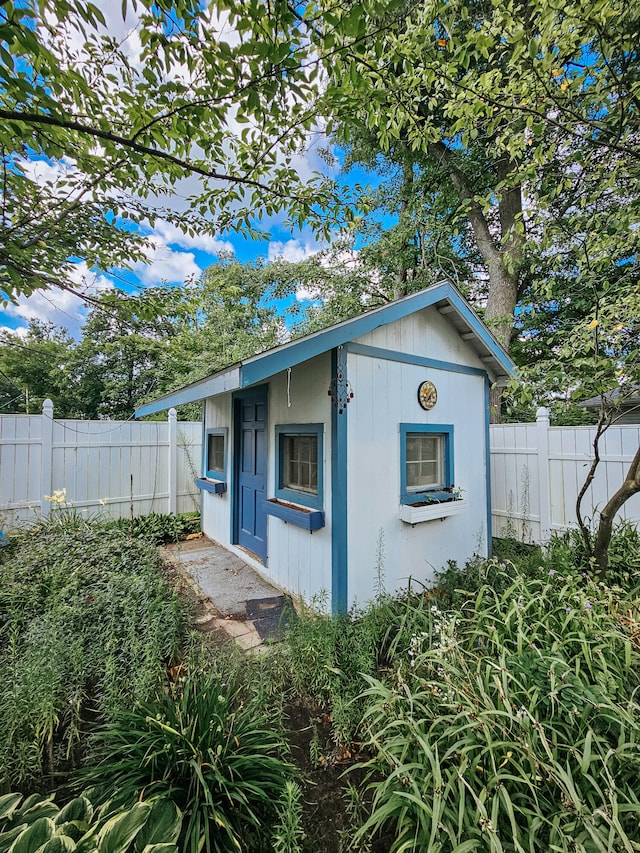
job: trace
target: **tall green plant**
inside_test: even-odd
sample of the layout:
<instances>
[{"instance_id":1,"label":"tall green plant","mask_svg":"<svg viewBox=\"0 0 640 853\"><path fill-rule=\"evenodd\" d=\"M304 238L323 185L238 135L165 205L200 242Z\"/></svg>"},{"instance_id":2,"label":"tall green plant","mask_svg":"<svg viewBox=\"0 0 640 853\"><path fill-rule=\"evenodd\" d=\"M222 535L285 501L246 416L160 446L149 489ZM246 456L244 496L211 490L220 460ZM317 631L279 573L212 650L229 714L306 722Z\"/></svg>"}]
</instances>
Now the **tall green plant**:
<instances>
[{"instance_id":1,"label":"tall green plant","mask_svg":"<svg viewBox=\"0 0 640 853\"><path fill-rule=\"evenodd\" d=\"M384 827L393 826L395 837L391 850L470 851L630 851L640 847L637 775L640 764L640 710L636 698L640 668L640 654L616 616L614 598L606 588L575 578L563 578L550 570L544 581L519 578L502 594L485 585L467 607L440 620L440 636L421 651L408 675L389 685L368 676L366 723L369 731L368 746L376 755L366 766L373 803L371 814L358 833L360 839Z\"/></svg>"},{"instance_id":2,"label":"tall green plant","mask_svg":"<svg viewBox=\"0 0 640 853\"><path fill-rule=\"evenodd\" d=\"M180 651L186 634L185 615L176 595L161 577L158 553L151 545L90 523L69 520L61 525L57 520L20 536L0 569L0 676L5 687L0 700L0 787L39 786L43 776L73 764L85 725L138 697L150 699L164 679L167 666Z\"/></svg>"},{"instance_id":3,"label":"tall green plant","mask_svg":"<svg viewBox=\"0 0 640 853\"><path fill-rule=\"evenodd\" d=\"M117 712L96 738L93 762L82 775L84 783L102 785L96 796L122 806L130 806L142 795L169 796L186 815L178 846L183 853L198 853L203 849L216 852L259 849L261 835L276 816L276 808L293 768L284 758L285 743L259 702L244 695L239 684L214 673L186 680L182 690L159 697L156 701Z\"/></svg>"}]
</instances>

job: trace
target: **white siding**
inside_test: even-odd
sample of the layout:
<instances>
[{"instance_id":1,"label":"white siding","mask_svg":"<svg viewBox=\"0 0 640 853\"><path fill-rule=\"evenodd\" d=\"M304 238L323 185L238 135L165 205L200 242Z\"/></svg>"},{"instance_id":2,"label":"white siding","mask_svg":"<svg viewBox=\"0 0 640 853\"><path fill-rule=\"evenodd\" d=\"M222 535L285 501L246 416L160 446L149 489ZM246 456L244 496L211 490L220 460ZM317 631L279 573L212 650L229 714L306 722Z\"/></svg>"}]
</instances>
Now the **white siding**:
<instances>
[{"instance_id":1,"label":"white siding","mask_svg":"<svg viewBox=\"0 0 640 853\"><path fill-rule=\"evenodd\" d=\"M330 354L326 353L310 361L293 367L289 378L286 371L276 375L269 381L268 410L268 442L267 497L275 495L276 480L274 443L276 425L308 423L324 423L323 466L325 527L312 533L269 515L267 525L267 565L261 572L281 588L307 600L331 592L331 468L330 399L327 393L330 380ZM233 469L231 456L233 445L232 412L232 394L227 394L206 400L206 427L228 427L227 492L221 495L202 492L203 530L207 535L226 546L231 544L231 523L233 508Z\"/></svg>"},{"instance_id":2,"label":"white siding","mask_svg":"<svg viewBox=\"0 0 640 853\"><path fill-rule=\"evenodd\" d=\"M409 577L426 582L451 559L463 563L475 553L485 554L487 547L486 445L485 434L485 390L483 377L433 369L359 355L348 354L348 375L355 397L348 406L348 500L349 602L363 604L372 597L375 579L378 542L382 536L384 551L383 571L386 588L390 593L407 584ZM454 428L454 477L456 486L462 487L466 507L460 514L445 519L409 525L400 520L400 423L452 424ZM478 360L448 323L433 309L382 328L358 340L369 345L478 367ZM438 389L438 403L426 413L417 402L417 390L420 382L429 377Z\"/></svg>"},{"instance_id":3,"label":"white siding","mask_svg":"<svg viewBox=\"0 0 640 853\"><path fill-rule=\"evenodd\" d=\"M323 448L323 467L325 527L311 533L272 516L268 520L268 567L265 572L281 587L306 600L326 594L329 601L331 592L331 402L327 392L330 384L330 352L292 368L289 386L287 372L279 373L271 380L269 390L269 421L268 496L274 496L276 480L274 442L276 425L314 423L324 423Z\"/></svg>"},{"instance_id":4,"label":"white siding","mask_svg":"<svg viewBox=\"0 0 640 853\"><path fill-rule=\"evenodd\" d=\"M484 369L485 367L470 346L463 341L449 322L434 307L430 307L391 324L379 327L373 331L357 339L357 343L381 348Z\"/></svg>"},{"instance_id":5,"label":"white siding","mask_svg":"<svg viewBox=\"0 0 640 853\"><path fill-rule=\"evenodd\" d=\"M223 545L229 545L231 541L231 500L233 480L232 449L233 445L232 420L232 396L230 392L207 400L205 404L205 429L214 428L227 428L226 466L227 486L227 491L219 495L204 491L201 494L202 528L206 535ZM207 453L204 447L202 453Z\"/></svg>"}]
</instances>

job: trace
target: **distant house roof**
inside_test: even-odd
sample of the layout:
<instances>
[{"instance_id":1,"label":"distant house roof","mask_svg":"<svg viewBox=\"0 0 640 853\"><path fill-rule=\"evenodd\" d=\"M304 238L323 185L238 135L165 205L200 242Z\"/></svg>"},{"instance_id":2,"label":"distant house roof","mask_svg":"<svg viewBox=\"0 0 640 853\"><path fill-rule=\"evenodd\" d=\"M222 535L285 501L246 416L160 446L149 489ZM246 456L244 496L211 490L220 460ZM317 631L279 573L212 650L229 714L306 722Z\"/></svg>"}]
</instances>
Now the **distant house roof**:
<instances>
[{"instance_id":1,"label":"distant house roof","mask_svg":"<svg viewBox=\"0 0 640 853\"><path fill-rule=\"evenodd\" d=\"M492 382L503 385L514 372L514 364L502 347L455 287L450 282L443 282L386 305L271 349L229 366L218 372L141 406L136 411L136 418L226 392L233 391L256 384L280 372L370 332L377 328L399 320L427 307L434 306L454 327L469 346L475 351L485 367Z\"/></svg>"},{"instance_id":2,"label":"distant house roof","mask_svg":"<svg viewBox=\"0 0 640 853\"><path fill-rule=\"evenodd\" d=\"M628 392L623 395L620 388L616 388L611 391L604 394L605 400L622 408L630 408L640 405L640 391ZM602 396L598 395L582 401L579 405L584 408L599 408L602 401Z\"/></svg>"},{"instance_id":3,"label":"distant house roof","mask_svg":"<svg viewBox=\"0 0 640 853\"><path fill-rule=\"evenodd\" d=\"M623 392L620 388L616 388L604 395L606 402L616 409L615 424L629 424L640 423L640 389ZM602 397L598 395L587 399L578 404L582 408L596 410L600 408L602 401Z\"/></svg>"}]
</instances>

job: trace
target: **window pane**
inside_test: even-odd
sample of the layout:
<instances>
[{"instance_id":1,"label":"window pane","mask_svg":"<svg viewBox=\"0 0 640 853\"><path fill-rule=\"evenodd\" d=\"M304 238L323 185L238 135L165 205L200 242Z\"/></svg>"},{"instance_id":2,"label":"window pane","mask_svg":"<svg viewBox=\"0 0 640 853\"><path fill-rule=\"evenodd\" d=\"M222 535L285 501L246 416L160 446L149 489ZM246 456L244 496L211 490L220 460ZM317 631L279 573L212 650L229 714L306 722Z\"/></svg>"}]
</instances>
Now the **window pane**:
<instances>
[{"instance_id":1,"label":"window pane","mask_svg":"<svg viewBox=\"0 0 640 853\"><path fill-rule=\"evenodd\" d=\"M283 478L282 487L317 494L318 490L317 481L317 454L318 440L316 435L285 435L283 439Z\"/></svg>"},{"instance_id":2,"label":"window pane","mask_svg":"<svg viewBox=\"0 0 640 853\"><path fill-rule=\"evenodd\" d=\"M419 486L420 467L419 463L407 463L407 486L410 488Z\"/></svg>"},{"instance_id":3,"label":"window pane","mask_svg":"<svg viewBox=\"0 0 640 853\"><path fill-rule=\"evenodd\" d=\"M408 433L406 441L407 454L406 459L406 484L408 489L416 490L441 487L445 487L444 466L445 438L444 434L432 434Z\"/></svg>"},{"instance_id":4,"label":"window pane","mask_svg":"<svg viewBox=\"0 0 640 853\"><path fill-rule=\"evenodd\" d=\"M208 434L207 462L207 470L220 471L224 471L225 464L224 451L224 434Z\"/></svg>"},{"instance_id":5,"label":"window pane","mask_svg":"<svg viewBox=\"0 0 640 853\"><path fill-rule=\"evenodd\" d=\"M412 434L407 434L407 462L412 461L410 462L417 461L420 457L420 446L419 436Z\"/></svg>"}]
</instances>

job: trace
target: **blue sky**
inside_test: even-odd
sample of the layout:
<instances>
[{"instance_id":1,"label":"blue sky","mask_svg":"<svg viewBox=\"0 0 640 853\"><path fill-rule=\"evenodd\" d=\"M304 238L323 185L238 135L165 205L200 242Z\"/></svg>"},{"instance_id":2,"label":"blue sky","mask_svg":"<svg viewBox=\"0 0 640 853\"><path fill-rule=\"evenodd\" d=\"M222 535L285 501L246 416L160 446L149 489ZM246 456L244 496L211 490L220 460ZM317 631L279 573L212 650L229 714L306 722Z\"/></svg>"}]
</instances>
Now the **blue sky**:
<instances>
[{"instance_id":1,"label":"blue sky","mask_svg":"<svg viewBox=\"0 0 640 853\"><path fill-rule=\"evenodd\" d=\"M83 262L74 266L69 282L79 290L97 292L114 287L131 290L167 283L178 286L188 280L197 279L204 269L218 261L220 252L229 253L242 262L254 260L261 256L269 261L279 257L294 261L308 257L323 247L310 228L291 231L283 227L284 218L264 223L271 236L268 241L247 239L235 233L220 234L215 238L207 236L190 237L179 232L167 222L156 222L153 229L148 232L151 243L146 262L137 264L132 270L116 270L113 275L90 269ZM31 298L20 298L18 305L11 305L0 311L0 329L7 328L24 335L30 319L35 318L53 322L57 326L65 328L77 338L88 310L83 302L68 292L49 290L36 292ZM140 41L130 21L123 21L119 15L120 5L110 0L95 0L105 15L110 36L121 37L134 67L139 58ZM298 156L296 166L302 179L310 178L313 173L330 169L316 149L316 144L327 144L322 134L317 134L315 144ZM28 161L27 169L33 171L32 178L54 181L62 177L69 164L51 162L39 158ZM187 178L175 203L183 207L185 196L198 191L197 179ZM359 170L355 170L343 179L345 184L366 183L367 176ZM234 38L228 27L224 27L226 38Z\"/></svg>"}]
</instances>

